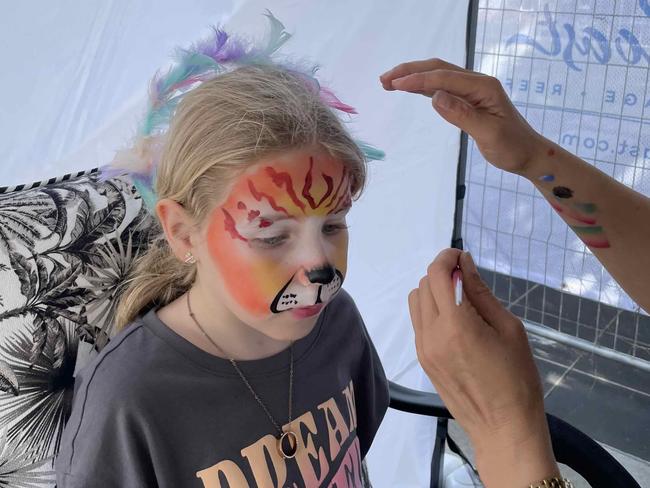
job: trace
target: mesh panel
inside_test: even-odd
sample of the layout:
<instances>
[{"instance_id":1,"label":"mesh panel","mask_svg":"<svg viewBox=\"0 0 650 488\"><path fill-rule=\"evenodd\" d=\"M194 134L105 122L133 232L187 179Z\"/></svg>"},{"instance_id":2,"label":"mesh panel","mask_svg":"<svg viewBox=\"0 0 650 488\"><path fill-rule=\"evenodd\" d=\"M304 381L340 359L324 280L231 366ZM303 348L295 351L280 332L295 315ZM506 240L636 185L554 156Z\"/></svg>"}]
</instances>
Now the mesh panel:
<instances>
[{"instance_id":1,"label":"mesh panel","mask_svg":"<svg viewBox=\"0 0 650 488\"><path fill-rule=\"evenodd\" d=\"M645 1L508 1L482 0L479 6L474 69L497 77L518 109L536 130L625 184L646 195L650 194L650 138L647 128L648 81L650 54L650 8ZM466 166L467 191L463 217L463 233L466 244L498 296L520 317L646 360L650 359L650 343L648 317L618 285L586 247L527 180L501 171L488 164L470 138Z\"/></svg>"}]
</instances>

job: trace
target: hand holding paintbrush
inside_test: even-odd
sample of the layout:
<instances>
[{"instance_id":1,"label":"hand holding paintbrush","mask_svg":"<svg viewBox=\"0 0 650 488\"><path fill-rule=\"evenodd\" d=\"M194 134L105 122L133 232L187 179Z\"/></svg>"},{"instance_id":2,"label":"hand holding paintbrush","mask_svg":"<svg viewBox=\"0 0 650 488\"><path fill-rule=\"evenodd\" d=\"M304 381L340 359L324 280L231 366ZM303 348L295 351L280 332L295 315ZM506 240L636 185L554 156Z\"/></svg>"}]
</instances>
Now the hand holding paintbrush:
<instances>
[{"instance_id":1,"label":"hand holding paintbrush","mask_svg":"<svg viewBox=\"0 0 650 488\"><path fill-rule=\"evenodd\" d=\"M544 410L541 384L522 322L502 306L482 280L470 255L457 249L446 249L441 252L429 266L418 287L409 294L408 301L419 361L451 413L468 434L475 448L478 469L485 486L527 486L533 480L559 474L553 455Z\"/></svg>"}]
</instances>

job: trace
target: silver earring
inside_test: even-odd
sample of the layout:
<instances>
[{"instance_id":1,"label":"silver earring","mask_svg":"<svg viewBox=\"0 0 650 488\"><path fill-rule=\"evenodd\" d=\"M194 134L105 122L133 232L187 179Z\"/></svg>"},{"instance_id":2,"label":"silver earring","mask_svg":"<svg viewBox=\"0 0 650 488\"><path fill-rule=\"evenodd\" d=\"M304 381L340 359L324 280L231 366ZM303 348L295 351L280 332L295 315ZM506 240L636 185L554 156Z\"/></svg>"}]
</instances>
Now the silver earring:
<instances>
[{"instance_id":1,"label":"silver earring","mask_svg":"<svg viewBox=\"0 0 650 488\"><path fill-rule=\"evenodd\" d=\"M191 252L192 251L187 251L185 255L184 263L192 264L196 263L196 259Z\"/></svg>"}]
</instances>

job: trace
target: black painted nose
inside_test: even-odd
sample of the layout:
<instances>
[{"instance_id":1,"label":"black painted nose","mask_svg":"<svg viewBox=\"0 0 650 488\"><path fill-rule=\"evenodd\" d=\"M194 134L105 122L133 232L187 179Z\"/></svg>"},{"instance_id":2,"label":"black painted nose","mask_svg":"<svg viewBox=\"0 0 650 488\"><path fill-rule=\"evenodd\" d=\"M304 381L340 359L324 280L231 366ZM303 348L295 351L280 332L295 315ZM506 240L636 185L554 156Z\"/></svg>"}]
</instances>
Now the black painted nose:
<instances>
[{"instance_id":1,"label":"black painted nose","mask_svg":"<svg viewBox=\"0 0 650 488\"><path fill-rule=\"evenodd\" d=\"M333 280L335 276L335 272L334 268L330 266L327 266L322 268L312 270L306 273L308 278L311 283L328 284Z\"/></svg>"}]
</instances>

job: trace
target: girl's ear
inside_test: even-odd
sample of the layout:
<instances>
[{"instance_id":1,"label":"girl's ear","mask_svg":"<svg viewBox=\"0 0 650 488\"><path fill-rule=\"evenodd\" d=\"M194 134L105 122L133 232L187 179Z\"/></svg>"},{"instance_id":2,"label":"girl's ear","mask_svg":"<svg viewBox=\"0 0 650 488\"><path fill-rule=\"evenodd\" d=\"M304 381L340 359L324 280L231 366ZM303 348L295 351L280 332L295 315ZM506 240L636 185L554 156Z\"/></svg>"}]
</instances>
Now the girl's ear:
<instances>
[{"instance_id":1,"label":"girl's ear","mask_svg":"<svg viewBox=\"0 0 650 488\"><path fill-rule=\"evenodd\" d=\"M165 198L158 201L155 206L155 210L164 232L167 240L174 254L179 260L183 261L187 251L194 251L190 237L193 230L193 220L188 214L182 205L174 200Z\"/></svg>"}]
</instances>

